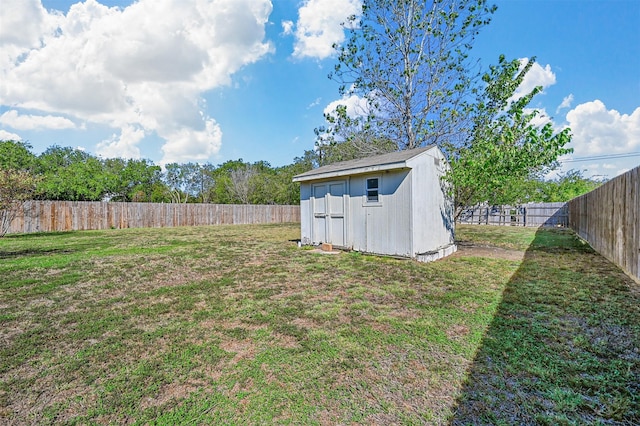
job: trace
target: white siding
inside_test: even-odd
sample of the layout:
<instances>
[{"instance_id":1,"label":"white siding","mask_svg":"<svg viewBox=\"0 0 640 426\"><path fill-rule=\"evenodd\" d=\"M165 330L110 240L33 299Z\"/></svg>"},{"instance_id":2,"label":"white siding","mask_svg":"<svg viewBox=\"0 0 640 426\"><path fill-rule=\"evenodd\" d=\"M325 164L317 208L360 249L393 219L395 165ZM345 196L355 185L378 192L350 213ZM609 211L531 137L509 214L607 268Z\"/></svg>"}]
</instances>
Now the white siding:
<instances>
[{"instance_id":1,"label":"white siding","mask_svg":"<svg viewBox=\"0 0 640 426\"><path fill-rule=\"evenodd\" d=\"M311 183L301 183L300 194L301 192L300 207L301 229L301 238L302 244L308 245L312 243L311 240L312 213L311 208Z\"/></svg>"},{"instance_id":2,"label":"white siding","mask_svg":"<svg viewBox=\"0 0 640 426\"><path fill-rule=\"evenodd\" d=\"M410 201L411 189L411 182L407 177L410 173L409 169L400 171L386 172L379 174L370 174L350 177L349 233L349 244L355 250L371 253L411 257ZM366 202L365 190L366 178L378 177L380 181L380 202L371 204Z\"/></svg>"},{"instance_id":3,"label":"white siding","mask_svg":"<svg viewBox=\"0 0 640 426\"><path fill-rule=\"evenodd\" d=\"M412 168L413 196L412 211L413 245L413 255L432 251L453 244L454 240L453 205L447 197L441 178L445 171L444 167L446 163L444 157L439 150L429 150L407 162Z\"/></svg>"}]
</instances>

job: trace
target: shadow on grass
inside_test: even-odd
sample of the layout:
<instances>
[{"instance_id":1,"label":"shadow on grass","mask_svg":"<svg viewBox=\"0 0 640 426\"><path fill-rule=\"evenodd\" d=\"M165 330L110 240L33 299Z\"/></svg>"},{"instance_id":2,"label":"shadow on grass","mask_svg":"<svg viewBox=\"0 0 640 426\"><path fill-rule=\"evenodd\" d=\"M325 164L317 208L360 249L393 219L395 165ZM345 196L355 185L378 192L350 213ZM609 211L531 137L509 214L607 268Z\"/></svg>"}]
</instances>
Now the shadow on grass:
<instances>
[{"instance_id":1,"label":"shadow on grass","mask_svg":"<svg viewBox=\"0 0 640 426\"><path fill-rule=\"evenodd\" d=\"M2 238L7 239L29 239L47 237L62 235L68 236L75 233L82 232L84 231L41 231L37 232L27 233L5 234Z\"/></svg>"},{"instance_id":2,"label":"shadow on grass","mask_svg":"<svg viewBox=\"0 0 640 426\"><path fill-rule=\"evenodd\" d=\"M22 257L39 256L48 255L52 255L69 254L75 252L75 250L61 249L25 249L21 250L11 251L6 251L0 250L0 259L8 259Z\"/></svg>"},{"instance_id":3,"label":"shadow on grass","mask_svg":"<svg viewBox=\"0 0 640 426\"><path fill-rule=\"evenodd\" d=\"M632 288L637 285L618 268L591 249L570 231L541 229L528 249L521 265L506 287L500 304L470 368L451 420L450 425L610 424L623 425L640 424L640 296Z\"/></svg>"}]
</instances>

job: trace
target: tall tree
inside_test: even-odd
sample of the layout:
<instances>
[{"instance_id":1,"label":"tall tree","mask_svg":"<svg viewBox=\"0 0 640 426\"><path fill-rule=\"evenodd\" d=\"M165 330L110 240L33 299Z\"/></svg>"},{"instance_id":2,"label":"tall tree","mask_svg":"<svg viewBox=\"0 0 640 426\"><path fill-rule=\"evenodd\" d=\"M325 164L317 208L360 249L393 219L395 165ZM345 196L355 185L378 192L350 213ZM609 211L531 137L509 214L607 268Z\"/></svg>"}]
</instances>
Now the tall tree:
<instances>
[{"instance_id":1,"label":"tall tree","mask_svg":"<svg viewBox=\"0 0 640 426\"><path fill-rule=\"evenodd\" d=\"M110 158L103 161L106 197L113 201L152 201L153 193L157 185L161 185L161 168L146 160L126 159L118 158Z\"/></svg>"},{"instance_id":2,"label":"tall tree","mask_svg":"<svg viewBox=\"0 0 640 426\"><path fill-rule=\"evenodd\" d=\"M28 171L11 168L0 167L0 237L4 236L8 230L12 222L21 210L24 202L32 199L35 193L38 178Z\"/></svg>"},{"instance_id":3,"label":"tall tree","mask_svg":"<svg viewBox=\"0 0 640 426\"><path fill-rule=\"evenodd\" d=\"M373 115L358 115L350 116L345 105L338 105L333 112L324 114L327 125L315 129L316 139L315 150L317 154L319 164L323 165L381 154L395 151L399 148L395 143L386 137L377 135L375 126L372 125L374 119Z\"/></svg>"},{"instance_id":4,"label":"tall tree","mask_svg":"<svg viewBox=\"0 0 640 426\"><path fill-rule=\"evenodd\" d=\"M38 158L38 173L43 177L37 191L42 198L53 200L84 201L100 201L106 196L106 189L102 163L100 159L82 150L54 145L48 148Z\"/></svg>"},{"instance_id":5,"label":"tall tree","mask_svg":"<svg viewBox=\"0 0 640 426\"><path fill-rule=\"evenodd\" d=\"M11 140L0 140L0 168L19 170L33 170L37 161L37 156L31 152L32 147L28 142Z\"/></svg>"},{"instance_id":6,"label":"tall tree","mask_svg":"<svg viewBox=\"0 0 640 426\"><path fill-rule=\"evenodd\" d=\"M208 203L212 202L215 198L216 170L216 166L210 163L207 163L201 166L200 194L202 204L203 203Z\"/></svg>"},{"instance_id":7,"label":"tall tree","mask_svg":"<svg viewBox=\"0 0 640 426\"><path fill-rule=\"evenodd\" d=\"M537 87L523 96L516 98L516 91L533 65L536 58L529 59L524 65L518 60L508 61L501 55L498 65L491 66L489 72L482 76L486 86L474 108L473 127L469 138L463 146L451 147L449 161L452 168L445 179L452 185L458 215L464 207L483 202L494 204L521 203L522 191L514 190L528 179L535 178L557 165L557 157L573 151L565 146L571 141L570 129L566 128L558 132L554 131L552 123L548 122L542 126L537 125L534 121L538 114L538 110L527 108L532 100L543 88Z\"/></svg>"},{"instance_id":8,"label":"tall tree","mask_svg":"<svg viewBox=\"0 0 640 426\"><path fill-rule=\"evenodd\" d=\"M191 200L196 201L200 194L202 189L202 181L204 177L204 172L201 166L197 163L186 163L182 164L174 163L170 163L165 166L165 181L171 193L172 202L179 203L187 203L191 196Z\"/></svg>"},{"instance_id":9,"label":"tall tree","mask_svg":"<svg viewBox=\"0 0 640 426\"><path fill-rule=\"evenodd\" d=\"M250 164L247 164L242 167L236 168L230 171L229 175L229 179L227 182L227 189L234 203L245 204L249 204L250 202L254 187L254 180L258 173L257 169Z\"/></svg>"},{"instance_id":10,"label":"tall tree","mask_svg":"<svg viewBox=\"0 0 640 426\"><path fill-rule=\"evenodd\" d=\"M552 180L548 180L538 181L537 190L537 195L540 201L545 202L565 202L596 189L604 183L603 179L592 178L588 178L583 175L581 171L577 170L572 170L558 175L558 177Z\"/></svg>"},{"instance_id":11,"label":"tall tree","mask_svg":"<svg viewBox=\"0 0 640 426\"><path fill-rule=\"evenodd\" d=\"M469 54L474 38L482 27L489 23L491 14L497 9L483 0L364 0L361 17L352 16L346 24L350 36L346 45L336 46L339 61L330 77L341 83L340 93L366 97L370 106L371 122L377 135L396 142L398 149L412 149L423 145L448 141L459 131L464 114L460 114L473 79L472 65L469 61Z\"/></svg>"},{"instance_id":12,"label":"tall tree","mask_svg":"<svg viewBox=\"0 0 640 426\"><path fill-rule=\"evenodd\" d=\"M276 204L292 205L296 205L300 203L300 184L292 181L294 176L308 171L320 165L318 161L318 152L315 150L305 150L303 157L296 157L293 163L285 166L280 167L275 169L276 175L276 183L277 187L276 200Z\"/></svg>"},{"instance_id":13,"label":"tall tree","mask_svg":"<svg viewBox=\"0 0 640 426\"><path fill-rule=\"evenodd\" d=\"M37 158L31 151L31 145L26 142L10 140L2 140L0 143L0 237L4 236L8 230L12 222L20 211L24 202L30 199L34 198L37 184L39 179L33 172Z\"/></svg>"},{"instance_id":14,"label":"tall tree","mask_svg":"<svg viewBox=\"0 0 640 426\"><path fill-rule=\"evenodd\" d=\"M230 160L218 166L214 173L214 178L213 197L214 202L225 204L254 204L261 203L270 204L272 198L271 194L272 190L270 182L273 171L268 163L263 161L257 162L253 164L249 163L245 163L241 158L237 160Z\"/></svg>"}]
</instances>

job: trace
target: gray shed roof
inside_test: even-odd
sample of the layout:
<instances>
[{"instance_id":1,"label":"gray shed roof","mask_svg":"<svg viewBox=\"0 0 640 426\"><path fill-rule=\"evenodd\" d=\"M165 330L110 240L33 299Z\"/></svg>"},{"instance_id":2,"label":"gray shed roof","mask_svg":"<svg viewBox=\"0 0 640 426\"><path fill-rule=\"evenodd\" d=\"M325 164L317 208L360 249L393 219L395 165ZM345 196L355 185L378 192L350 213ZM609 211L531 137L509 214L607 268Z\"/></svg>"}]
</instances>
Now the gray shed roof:
<instances>
[{"instance_id":1,"label":"gray shed roof","mask_svg":"<svg viewBox=\"0 0 640 426\"><path fill-rule=\"evenodd\" d=\"M430 145L426 147L400 151L353 160L336 163L317 168L293 177L293 182L299 182L337 177L340 176L351 175L390 170L408 168L406 161L426 151L433 149L437 145Z\"/></svg>"}]
</instances>

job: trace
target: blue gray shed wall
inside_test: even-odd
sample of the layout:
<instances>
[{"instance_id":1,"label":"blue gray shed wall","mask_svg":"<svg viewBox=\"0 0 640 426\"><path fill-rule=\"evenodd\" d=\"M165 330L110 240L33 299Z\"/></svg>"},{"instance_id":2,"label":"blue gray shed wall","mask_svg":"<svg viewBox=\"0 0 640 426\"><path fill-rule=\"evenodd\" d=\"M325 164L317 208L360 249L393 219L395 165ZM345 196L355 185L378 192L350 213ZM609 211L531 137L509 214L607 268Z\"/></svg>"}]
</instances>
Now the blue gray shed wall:
<instances>
[{"instance_id":1,"label":"blue gray shed wall","mask_svg":"<svg viewBox=\"0 0 640 426\"><path fill-rule=\"evenodd\" d=\"M440 150L430 150L411 160L412 172L412 205L413 255L432 251L454 244L453 201L447 197L445 184L442 180L442 176L446 173L446 161Z\"/></svg>"},{"instance_id":2,"label":"blue gray shed wall","mask_svg":"<svg viewBox=\"0 0 640 426\"><path fill-rule=\"evenodd\" d=\"M350 245L354 250L371 253L412 257L411 246L411 180L407 177L412 173L408 170L403 170L354 176L350 178L349 215L349 230L348 237ZM376 177L380 179L380 203L368 203L365 196L366 179Z\"/></svg>"}]
</instances>

